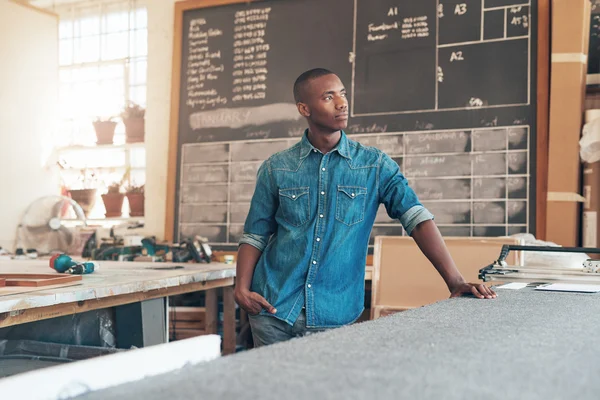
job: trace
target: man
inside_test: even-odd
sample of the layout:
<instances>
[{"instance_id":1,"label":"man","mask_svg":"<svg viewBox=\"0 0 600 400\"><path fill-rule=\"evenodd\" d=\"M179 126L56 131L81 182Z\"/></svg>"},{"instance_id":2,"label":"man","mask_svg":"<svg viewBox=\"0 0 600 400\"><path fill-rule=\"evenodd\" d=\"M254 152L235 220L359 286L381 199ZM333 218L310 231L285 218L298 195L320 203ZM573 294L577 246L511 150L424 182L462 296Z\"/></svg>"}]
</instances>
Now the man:
<instances>
[{"instance_id":1,"label":"man","mask_svg":"<svg viewBox=\"0 0 600 400\"><path fill-rule=\"evenodd\" d=\"M309 124L300 142L288 149L273 155L259 167L255 191L239 247L235 296L237 303L248 312L255 346L265 345L354 322L364 310L364 274L369 236L380 204L384 204L390 217L399 220L446 282L452 297L468 294L487 300L497 295L483 284L467 284L454 264L431 214L422 206L394 161L380 150L362 145L348 138L343 131L348 122L348 103L344 86L336 75L326 69L313 69L300 75L293 86L298 110Z\"/></svg>"}]
</instances>

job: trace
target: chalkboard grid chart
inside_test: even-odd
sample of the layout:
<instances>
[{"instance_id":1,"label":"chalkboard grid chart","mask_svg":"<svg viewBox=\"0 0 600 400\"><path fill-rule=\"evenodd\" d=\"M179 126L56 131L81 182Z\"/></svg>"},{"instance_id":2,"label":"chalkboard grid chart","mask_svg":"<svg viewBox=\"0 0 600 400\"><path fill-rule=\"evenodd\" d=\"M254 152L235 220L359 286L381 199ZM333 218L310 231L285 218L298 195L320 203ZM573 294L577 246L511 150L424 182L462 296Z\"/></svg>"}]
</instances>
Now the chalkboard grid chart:
<instances>
[{"instance_id":1,"label":"chalkboard grid chart","mask_svg":"<svg viewBox=\"0 0 600 400\"><path fill-rule=\"evenodd\" d=\"M398 134L354 135L350 136L365 145L376 147L384 151L397 162L422 202L435 216L441 232L448 236L500 236L528 231L529 143L528 126L516 126L508 128L489 128L477 130L420 132ZM179 188L181 193L179 233L184 237L197 234L208 237L214 245L234 246L240 238L254 189L258 167L274 151L284 150L294 144L297 140L273 139L267 147L264 142L244 141L184 145L181 169L182 180ZM385 208L381 206L376 219L371 240L377 235L405 235L399 222L388 217Z\"/></svg>"},{"instance_id":2,"label":"chalkboard grid chart","mask_svg":"<svg viewBox=\"0 0 600 400\"><path fill-rule=\"evenodd\" d=\"M194 235L206 236L216 248L235 249L243 229L253 193L258 168L270 155L296 144L307 125L297 111L291 89L296 76L312 67L325 67L335 72L347 87L351 118L346 133L354 140L383 150L395 160L424 205L433 213L440 229L445 236L499 236L525 232L536 233L539 192L536 176L539 146L537 129L539 105L538 79L543 79L543 69L538 69L537 13L539 0L289 0L270 0L246 2L239 0L190 1L176 4L176 32L173 82L179 82L173 93L169 169L169 195L166 226L175 241ZM399 221L391 220L381 206L372 232L371 243L376 235L405 235Z\"/></svg>"},{"instance_id":3,"label":"chalkboard grid chart","mask_svg":"<svg viewBox=\"0 0 600 400\"><path fill-rule=\"evenodd\" d=\"M531 95L529 82L530 68L529 48L530 44L530 5L528 1L509 0L414 1L407 7L398 6L398 2L393 0L373 2L368 0L355 0L355 23L352 116L361 116L429 112L439 110L460 110L478 107L504 107L530 104ZM393 85L383 77L408 78L400 85Z\"/></svg>"}]
</instances>

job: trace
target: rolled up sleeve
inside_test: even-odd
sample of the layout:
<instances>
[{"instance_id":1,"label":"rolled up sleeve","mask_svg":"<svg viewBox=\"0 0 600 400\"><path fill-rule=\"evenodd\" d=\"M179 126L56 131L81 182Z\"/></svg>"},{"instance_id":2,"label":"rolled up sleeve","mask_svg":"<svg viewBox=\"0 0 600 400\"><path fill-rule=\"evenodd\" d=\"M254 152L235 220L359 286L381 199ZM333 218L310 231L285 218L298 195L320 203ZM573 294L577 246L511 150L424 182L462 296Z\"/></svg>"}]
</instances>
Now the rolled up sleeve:
<instances>
[{"instance_id":1,"label":"rolled up sleeve","mask_svg":"<svg viewBox=\"0 0 600 400\"><path fill-rule=\"evenodd\" d=\"M242 244L248 244L256 248L262 252L265 249L269 239L269 236L265 236L248 233L244 232L240 240L239 241L238 246Z\"/></svg>"},{"instance_id":2,"label":"rolled up sleeve","mask_svg":"<svg viewBox=\"0 0 600 400\"><path fill-rule=\"evenodd\" d=\"M278 200L270 172L269 167L269 159L260 166L257 175L257 181L249 212L245 222L243 234L237 245L248 244L263 252L268 243L269 239L276 229L276 221L275 216L278 206Z\"/></svg>"},{"instance_id":3,"label":"rolled up sleeve","mask_svg":"<svg viewBox=\"0 0 600 400\"><path fill-rule=\"evenodd\" d=\"M434 217L420 202L416 194L409 186L407 180L401 172L397 163L384 153L382 153L379 169L378 182L378 186L380 201L385 207L390 218L399 220L406 231L410 235L415 227L422 222L434 219Z\"/></svg>"},{"instance_id":4,"label":"rolled up sleeve","mask_svg":"<svg viewBox=\"0 0 600 400\"><path fill-rule=\"evenodd\" d=\"M412 231L416 226L425 221L434 219L434 217L426 208L421 205L416 205L411 208L403 214L400 218L401 223L408 234L411 235Z\"/></svg>"}]
</instances>

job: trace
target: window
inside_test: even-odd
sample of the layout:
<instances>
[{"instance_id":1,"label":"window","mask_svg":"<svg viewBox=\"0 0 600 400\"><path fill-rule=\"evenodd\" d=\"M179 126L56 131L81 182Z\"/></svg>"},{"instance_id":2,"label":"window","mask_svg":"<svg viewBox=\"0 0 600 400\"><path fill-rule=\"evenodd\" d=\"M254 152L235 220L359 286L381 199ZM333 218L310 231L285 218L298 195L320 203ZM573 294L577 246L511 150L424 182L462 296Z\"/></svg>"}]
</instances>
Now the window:
<instances>
[{"instance_id":1,"label":"window","mask_svg":"<svg viewBox=\"0 0 600 400\"><path fill-rule=\"evenodd\" d=\"M118 117L122 108L131 101L145 107L146 101L147 37L147 15L145 7L137 6L135 1L122 1L116 2L99 1L82 5L72 5L54 10L60 14L59 37L60 86L60 126L56 141L57 146L78 145L93 145L96 140L92 123L97 118ZM116 128L115 143L124 143L124 127L120 122Z\"/></svg>"},{"instance_id":2,"label":"window","mask_svg":"<svg viewBox=\"0 0 600 400\"><path fill-rule=\"evenodd\" d=\"M65 4L52 8L60 16L59 29L59 80L60 84L59 101L59 126L54 141L60 163L64 168L61 173L65 186L70 189L97 188L97 200L87 218L103 218L105 210L101 197L109 184L120 181L126 171L130 171L128 184L141 185L145 183L145 149L143 145L125 145L125 128L119 116L123 107L131 102L146 108L147 42L147 12L145 6L134 0L103 0ZM117 123L113 145L96 146L96 137L92 122L98 118L105 119L110 117ZM82 169L93 173L93 181L82 182Z\"/></svg>"}]
</instances>

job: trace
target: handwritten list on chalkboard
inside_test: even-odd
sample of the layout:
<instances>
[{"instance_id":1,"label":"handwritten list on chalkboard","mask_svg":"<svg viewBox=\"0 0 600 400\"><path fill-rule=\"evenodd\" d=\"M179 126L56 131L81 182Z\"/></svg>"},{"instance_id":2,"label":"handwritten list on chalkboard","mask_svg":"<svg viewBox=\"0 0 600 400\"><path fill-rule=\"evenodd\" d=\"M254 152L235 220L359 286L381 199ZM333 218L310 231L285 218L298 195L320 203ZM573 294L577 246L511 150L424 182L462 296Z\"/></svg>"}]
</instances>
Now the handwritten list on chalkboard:
<instances>
[{"instance_id":1,"label":"handwritten list on chalkboard","mask_svg":"<svg viewBox=\"0 0 600 400\"><path fill-rule=\"evenodd\" d=\"M443 234L451 236L495 236L532 231L534 224L535 107L533 103L536 42L531 33L535 22L530 10L536 7L535 1L479 0L447 1L335 0L280 0L243 3L187 10L182 14L182 42L177 141L178 145L175 226L176 239L198 234L207 237L215 246L234 247L242 232L259 167L266 158L297 143L306 126L295 106L291 87L297 76L309 68L322 67L334 70L346 85L351 113L347 132L353 140L381 149L393 158L425 206L434 214ZM377 216L372 236L403 234L399 221L390 220L382 206Z\"/></svg>"}]
</instances>

